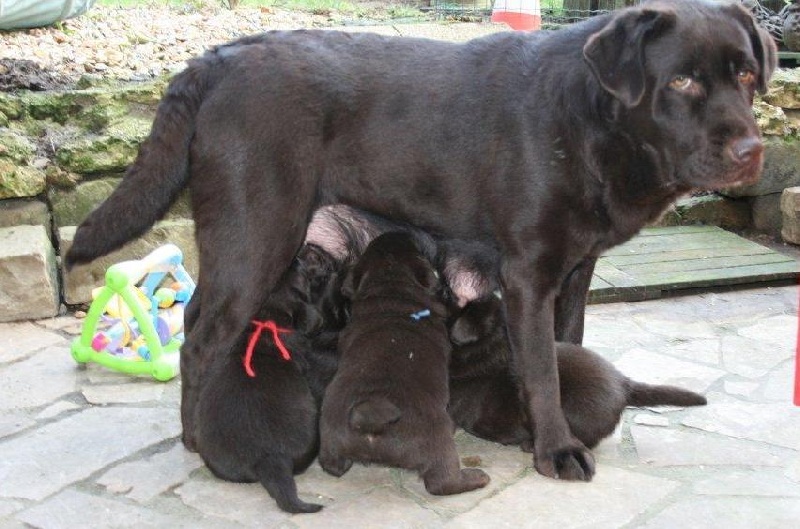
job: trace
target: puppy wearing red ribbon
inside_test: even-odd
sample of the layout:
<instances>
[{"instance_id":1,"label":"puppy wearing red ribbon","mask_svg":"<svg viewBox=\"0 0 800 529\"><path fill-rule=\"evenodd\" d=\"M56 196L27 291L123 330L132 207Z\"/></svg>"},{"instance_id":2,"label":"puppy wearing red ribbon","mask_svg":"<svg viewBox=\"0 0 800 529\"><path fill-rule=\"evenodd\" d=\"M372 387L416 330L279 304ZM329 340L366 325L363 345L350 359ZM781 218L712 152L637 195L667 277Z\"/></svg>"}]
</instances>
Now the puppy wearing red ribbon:
<instances>
[{"instance_id":1,"label":"puppy wearing red ribbon","mask_svg":"<svg viewBox=\"0 0 800 529\"><path fill-rule=\"evenodd\" d=\"M318 417L322 392L336 371L336 337L345 320L345 305L340 296L339 265L327 252L309 243L300 252L276 289L268 298L250 327L243 333L232 353L211 355L212 360L203 383L196 412L196 432L198 452L216 477L235 482L260 482L283 510L292 513L318 512L323 506L300 500L293 475L307 468L318 452Z\"/></svg>"}]
</instances>

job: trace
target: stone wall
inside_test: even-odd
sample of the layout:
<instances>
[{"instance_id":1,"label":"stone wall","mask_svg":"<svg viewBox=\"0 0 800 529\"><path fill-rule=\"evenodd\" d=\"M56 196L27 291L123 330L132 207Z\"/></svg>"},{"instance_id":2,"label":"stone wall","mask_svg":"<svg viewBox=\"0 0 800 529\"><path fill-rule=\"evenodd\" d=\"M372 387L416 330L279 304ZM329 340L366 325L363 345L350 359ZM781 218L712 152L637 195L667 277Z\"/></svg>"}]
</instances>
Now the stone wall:
<instances>
[{"instance_id":1,"label":"stone wall","mask_svg":"<svg viewBox=\"0 0 800 529\"><path fill-rule=\"evenodd\" d=\"M183 250L186 267L194 277L197 272L197 260L188 198L182 196L164 219L143 237L95 263L69 271L61 270L58 256L68 249L76 227L92 209L111 193L134 158L139 145L148 134L156 108L168 80L163 78L153 82L83 87L74 91L0 93L0 321L53 316L62 309L62 304L79 305L90 301L92 288L103 284L106 268L115 262L141 257L164 242L173 242Z\"/></svg>"},{"instance_id":2,"label":"stone wall","mask_svg":"<svg viewBox=\"0 0 800 529\"><path fill-rule=\"evenodd\" d=\"M197 259L188 200L183 196L164 219L145 236L97 262L68 272L60 268L58 256L68 248L75 228L97 204L110 194L137 153L138 144L147 136L156 107L168 80L163 78L153 82L83 86L74 91L0 93L0 321L51 316L59 311L62 304L77 305L89 302L91 288L102 284L106 268L114 262L139 257L166 241L175 243L183 250L187 268L192 276L197 274ZM770 92L756 103L756 113L767 143L764 177L758 185L682 201L666 218L667 223L709 223L735 229L754 228L774 234L781 230L780 195L785 188L800 186L800 69L779 71L772 82ZM787 232L800 233L800 227Z\"/></svg>"}]
</instances>

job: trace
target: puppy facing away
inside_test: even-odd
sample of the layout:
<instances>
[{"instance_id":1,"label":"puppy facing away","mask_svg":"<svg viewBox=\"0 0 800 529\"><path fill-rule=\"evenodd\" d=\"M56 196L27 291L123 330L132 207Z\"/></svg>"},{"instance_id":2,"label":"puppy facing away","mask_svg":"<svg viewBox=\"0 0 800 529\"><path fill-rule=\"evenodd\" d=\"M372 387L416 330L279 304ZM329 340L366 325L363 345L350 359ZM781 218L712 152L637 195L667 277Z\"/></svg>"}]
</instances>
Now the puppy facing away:
<instances>
[{"instance_id":1,"label":"puppy facing away","mask_svg":"<svg viewBox=\"0 0 800 529\"><path fill-rule=\"evenodd\" d=\"M337 373L326 390L322 406L320 425L321 442L319 462L326 471L337 476L344 474L355 461L384 464L418 471L429 493L439 495L454 494L484 487L489 481L489 476L479 469L461 469L453 437L454 426L447 412L448 393L447 370L450 348L446 324L446 309L438 299L440 286L422 241L407 234L394 232L381 235L370 244L345 281L344 292L351 297L351 318L339 338L340 361Z\"/></svg>"},{"instance_id":2,"label":"puppy facing away","mask_svg":"<svg viewBox=\"0 0 800 529\"><path fill-rule=\"evenodd\" d=\"M521 444L524 450L530 451L533 439L519 397L514 375L508 357L508 347L500 300L493 296L467 305L451 325L451 339L454 345L450 364L450 398L449 413L458 426L477 436L504 444ZM590 449L614 431L626 406L696 406L707 404L702 395L673 386L645 384L631 380L599 355L583 347L567 343L557 343L556 347L561 403L565 417L573 434Z\"/></svg>"},{"instance_id":3,"label":"puppy facing away","mask_svg":"<svg viewBox=\"0 0 800 529\"><path fill-rule=\"evenodd\" d=\"M336 335L345 319L336 262L325 252L313 245L305 245L274 292L267 298L259 313L255 328L248 328L241 336L233 352L210 355L211 363L206 372L197 407L196 430L198 452L214 474L223 479L236 482L260 482L283 510L292 513L308 513L320 510L322 505L303 502L298 497L293 475L306 469L316 455L318 448L318 412L323 391L336 369Z\"/></svg>"}]
</instances>

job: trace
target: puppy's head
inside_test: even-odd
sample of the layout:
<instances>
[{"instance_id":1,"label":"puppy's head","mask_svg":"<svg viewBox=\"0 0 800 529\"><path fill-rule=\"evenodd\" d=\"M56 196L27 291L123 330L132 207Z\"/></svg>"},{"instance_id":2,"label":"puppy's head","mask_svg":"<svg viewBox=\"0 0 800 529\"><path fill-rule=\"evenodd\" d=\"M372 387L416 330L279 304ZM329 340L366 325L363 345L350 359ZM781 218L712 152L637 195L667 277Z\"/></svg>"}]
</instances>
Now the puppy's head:
<instances>
[{"instance_id":1,"label":"puppy's head","mask_svg":"<svg viewBox=\"0 0 800 529\"><path fill-rule=\"evenodd\" d=\"M763 161L763 146L751 109L754 93L766 91L768 81L776 66L776 47L771 37L754 22L750 14L739 5L735 4L675 0L649 2L642 6L619 11L604 28L590 37L584 47L584 57L602 90L612 97L610 120L628 134L631 142L655 164L667 180L662 184L685 188L714 189L755 182L760 175Z\"/></svg>"},{"instance_id":2,"label":"puppy's head","mask_svg":"<svg viewBox=\"0 0 800 529\"><path fill-rule=\"evenodd\" d=\"M320 331L338 329L343 326L346 318L346 304L340 293L340 273L341 264L325 250L313 244L306 244L300 250L278 286L268 299L272 314L283 312L294 328L307 334L313 334Z\"/></svg>"},{"instance_id":3,"label":"puppy's head","mask_svg":"<svg viewBox=\"0 0 800 529\"><path fill-rule=\"evenodd\" d=\"M492 295L487 298L468 303L455 319L450 328L450 339L453 344L460 347L477 343L492 337L498 332L502 332L501 326L503 322L502 311L502 301L497 297Z\"/></svg>"},{"instance_id":4,"label":"puppy's head","mask_svg":"<svg viewBox=\"0 0 800 529\"><path fill-rule=\"evenodd\" d=\"M426 255L428 251L423 248L424 243L408 233L400 232L390 232L381 235L372 241L345 279L342 288L342 294L351 299L355 297L364 289L378 287L391 281L405 280L434 295L439 287L439 282L430 260Z\"/></svg>"}]
</instances>

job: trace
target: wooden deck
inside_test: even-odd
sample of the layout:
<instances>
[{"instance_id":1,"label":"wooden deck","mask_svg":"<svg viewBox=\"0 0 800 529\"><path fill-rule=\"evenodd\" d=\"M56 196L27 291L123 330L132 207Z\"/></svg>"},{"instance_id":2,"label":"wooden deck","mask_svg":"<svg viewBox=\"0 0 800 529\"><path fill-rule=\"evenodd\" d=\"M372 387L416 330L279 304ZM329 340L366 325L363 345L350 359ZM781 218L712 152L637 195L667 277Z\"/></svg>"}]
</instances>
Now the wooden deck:
<instances>
[{"instance_id":1,"label":"wooden deck","mask_svg":"<svg viewBox=\"0 0 800 529\"><path fill-rule=\"evenodd\" d=\"M682 226L677 227L647 228L626 244L611 249L598 260L590 291L590 302L632 301L658 298L671 291L795 280L800 272L800 262L792 258L714 226Z\"/></svg>"}]
</instances>

